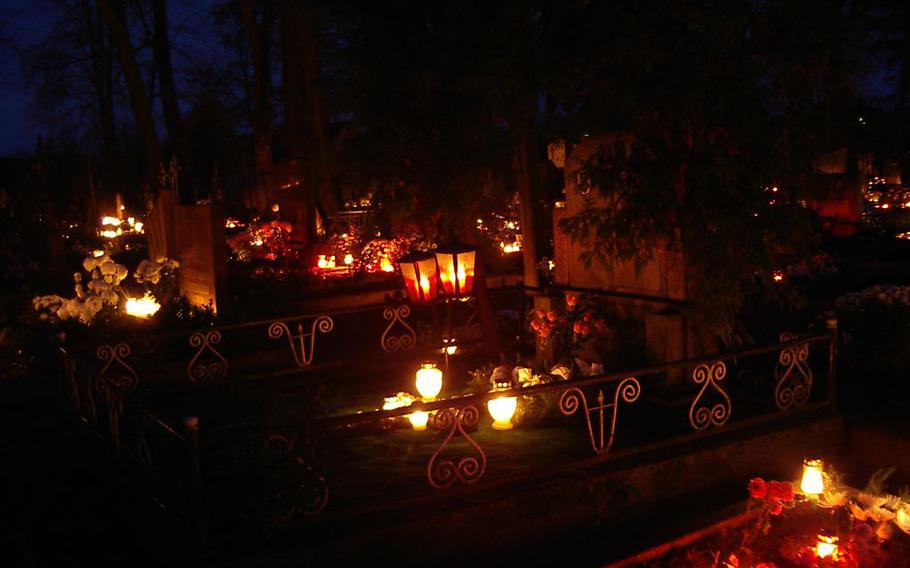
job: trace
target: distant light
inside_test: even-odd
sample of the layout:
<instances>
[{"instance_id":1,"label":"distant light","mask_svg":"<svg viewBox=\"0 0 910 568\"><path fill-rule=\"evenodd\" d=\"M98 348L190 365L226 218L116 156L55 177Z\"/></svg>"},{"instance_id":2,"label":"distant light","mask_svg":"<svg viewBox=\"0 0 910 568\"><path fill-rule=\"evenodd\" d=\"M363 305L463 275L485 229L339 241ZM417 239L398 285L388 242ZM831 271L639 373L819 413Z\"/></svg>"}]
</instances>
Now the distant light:
<instances>
[{"instance_id":1,"label":"distant light","mask_svg":"<svg viewBox=\"0 0 910 568\"><path fill-rule=\"evenodd\" d=\"M118 217L110 216L103 216L100 224L107 226L120 226L121 221Z\"/></svg>"}]
</instances>

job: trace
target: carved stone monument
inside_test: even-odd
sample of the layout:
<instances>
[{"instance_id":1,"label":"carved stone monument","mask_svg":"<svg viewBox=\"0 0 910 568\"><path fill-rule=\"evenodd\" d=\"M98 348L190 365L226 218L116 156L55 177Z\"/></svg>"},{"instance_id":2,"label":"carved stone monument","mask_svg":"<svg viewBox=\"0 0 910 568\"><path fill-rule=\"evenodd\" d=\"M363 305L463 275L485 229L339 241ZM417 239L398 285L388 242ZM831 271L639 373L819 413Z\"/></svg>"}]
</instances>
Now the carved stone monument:
<instances>
[{"instance_id":1,"label":"carved stone monument","mask_svg":"<svg viewBox=\"0 0 910 568\"><path fill-rule=\"evenodd\" d=\"M178 279L180 293L187 298L192 305L199 306L211 305L216 312L223 312L228 306L225 223L224 205L218 204L204 205L176 205L174 212L174 222L176 237L176 257L180 264Z\"/></svg>"}]
</instances>

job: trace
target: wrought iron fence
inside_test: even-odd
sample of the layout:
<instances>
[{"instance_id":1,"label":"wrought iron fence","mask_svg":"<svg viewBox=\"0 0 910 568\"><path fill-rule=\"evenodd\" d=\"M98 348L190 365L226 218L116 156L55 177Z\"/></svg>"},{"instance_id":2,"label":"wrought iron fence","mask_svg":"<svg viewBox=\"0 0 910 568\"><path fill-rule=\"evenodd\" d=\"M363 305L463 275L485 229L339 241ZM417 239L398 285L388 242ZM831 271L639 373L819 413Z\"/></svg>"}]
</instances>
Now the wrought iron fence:
<instances>
[{"instance_id":1,"label":"wrought iron fence","mask_svg":"<svg viewBox=\"0 0 910 568\"><path fill-rule=\"evenodd\" d=\"M428 487L445 495L459 487L482 487L490 472L505 464L493 461L478 432L486 403L495 398L548 396L554 399L564 427L574 429L591 451L581 462L596 462L617 454L634 455L744 429L770 424L789 416L805 415L835 408L836 322L830 321L828 333L806 336L782 334L777 344L611 373L567 379L551 376L533 386L451 397L389 410L373 410L269 426L226 429L213 425L200 443L198 418L185 420L182 431L162 419L135 395L134 371L128 362L129 348L117 345L98 350L98 367L77 364L64 349L64 373L69 404L84 424L108 443L117 454L145 467L151 480L171 479L158 487L184 496L175 510L187 518L194 535L204 536L202 505L202 482L225 465L217 458L241 436L255 449L246 453L268 466L260 470L267 478L269 510L275 523L332 511L329 495L343 495L345 486L322 472L310 451L302 449L316 432L347 440L380 432L390 421L419 412L428 413L433 446L423 458L421 475ZM153 430L173 446L168 466L167 476L150 467L158 458L147 442ZM660 406L650 396L668 391L668 373L683 373L684 381L671 389L675 396L685 398L682 405ZM314 319L310 332L291 334L287 325L279 329L293 341L312 342L321 325ZM196 348L203 350L219 343L215 335L194 335ZM548 475L569 465L556 456ZM358 471L359 463L335 464L336 474L343 467ZM529 470L505 478L532 477L543 473ZM389 453L371 458L394 461ZM364 482L358 473L352 474L353 483ZM305 362L304 345L296 354ZM228 363L218 360L213 373ZM819 374L827 375L825 382L816 381ZM396 313L385 319L395 323ZM510 432L497 432L506 440Z\"/></svg>"},{"instance_id":2,"label":"wrought iron fence","mask_svg":"<svg viewBox=\"0 0 910 568\"><path fill-rule=\"evenodd\" d=\"M186 331L157 334L136 333L98 346L72 346L69 351L87 356L89 352L108 370L118 373L118 384L126 381L131 389L141 383L143 387L215 384L234 378L245 381L284 375L294 375L322 369L329 365L368 362L386 357L439 349L438 341L428 333L429 324L422 325L415 319L411 305L397 303L384 303L324 313L308 313L285 317L216 326ZM475 311L472 307L464 317L466 322L458 341L462 347L478 344ZM253 351L268 355L269 364L263 363L263 357L256 357L253 363L244 360ZM283 343L286 355L281 354Z\"/></svg>"}]
</instances>

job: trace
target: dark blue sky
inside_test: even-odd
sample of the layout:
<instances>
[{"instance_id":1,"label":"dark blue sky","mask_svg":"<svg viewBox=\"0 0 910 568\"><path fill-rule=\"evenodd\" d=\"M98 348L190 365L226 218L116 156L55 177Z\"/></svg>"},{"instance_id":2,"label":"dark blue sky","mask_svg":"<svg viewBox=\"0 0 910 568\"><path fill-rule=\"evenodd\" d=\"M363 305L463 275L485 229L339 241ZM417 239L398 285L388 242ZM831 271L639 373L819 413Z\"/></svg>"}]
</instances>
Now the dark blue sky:
<instances>
[{"instance_id":1,"label":"dark blue sky","mask_svg":"<svg viewBox=\"0 0 910 568\"><path fill-rule=\"evenodd\" d=\"M33 150L38 135L44 130L31 119L29 109L30 93L23 79L19 63L20 51L38 43L48 32L53 21L54 8L51 0L0 0L0 155ZM204 27L209 23L203 15L213 0L184 0L169 4L171 22L183 22L183 37L178 30L174 43L186 42L194 48L213 49L211 43L204 45L197 39L205 35ZM866 76L857 77L857 86L870 103L878 104L892 89L887 80L888 70L879 64L871 64L874 72ZM175 66L179 66L179 54L175 54Z\"/></svg>"}]
</instances>

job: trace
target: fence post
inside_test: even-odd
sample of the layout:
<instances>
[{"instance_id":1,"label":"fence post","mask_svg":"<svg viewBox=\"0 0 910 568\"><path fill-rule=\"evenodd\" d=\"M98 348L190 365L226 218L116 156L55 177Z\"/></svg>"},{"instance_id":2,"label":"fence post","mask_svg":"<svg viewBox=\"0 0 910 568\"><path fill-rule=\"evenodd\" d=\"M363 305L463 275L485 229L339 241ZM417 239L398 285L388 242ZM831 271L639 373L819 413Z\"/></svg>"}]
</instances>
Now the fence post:
<instances>
[{"instance_id":1,"label":"fence post","mask_svg":"<svg viewBox=\"0 0 910 568\"><path fill-rule=\"evenodd\" d=\"M189 416L183 418L183 426L187 450L189 482L188 494L190 530L194 543L200 555L205 555L206 547L206 541L203 505L203 486L201 472L199 452L199 418L195 416Z\"/></svg>"},{"instance_id":2,"label":"fence post","mask_svg":"<svg viewBox=\"0 0 910 568\"><path fill-rule=\"evenodd\" d=\"M837 359L838 337L838 320L833 318L827 320L826 323L830 336L829 359L828 364L829 368L828 373L828 398L833 408L836 409L837 389L836 379Z\"/></svg>"}]
</instances>

